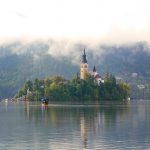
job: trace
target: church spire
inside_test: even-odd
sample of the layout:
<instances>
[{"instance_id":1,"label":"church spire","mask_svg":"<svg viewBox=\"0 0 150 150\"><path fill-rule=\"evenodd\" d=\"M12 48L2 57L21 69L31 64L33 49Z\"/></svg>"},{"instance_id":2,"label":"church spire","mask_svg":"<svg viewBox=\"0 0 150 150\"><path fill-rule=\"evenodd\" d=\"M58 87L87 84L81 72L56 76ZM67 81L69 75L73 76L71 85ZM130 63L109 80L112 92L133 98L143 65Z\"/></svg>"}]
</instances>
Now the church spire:
<instances>
[{"instance_id":1,"label":"church spire","mask_svg":"<svg viewBox=\"0 0 150 150\"><path fill-rule=\"evenodd\" d=\"M96 72L96 67L94 65L93 70L93 72Z\"/></svg>"},{"instance_id":2,"label":"church spire","mask_svg":"<svg viewBox=\"0 0 150 150\"><path fill-rule=\"evenodd\" d=\"M82 57L82 63L87 63L87 61L85 51L85 47L84 49L84 53Z\"/></svg>"}]
</instances>

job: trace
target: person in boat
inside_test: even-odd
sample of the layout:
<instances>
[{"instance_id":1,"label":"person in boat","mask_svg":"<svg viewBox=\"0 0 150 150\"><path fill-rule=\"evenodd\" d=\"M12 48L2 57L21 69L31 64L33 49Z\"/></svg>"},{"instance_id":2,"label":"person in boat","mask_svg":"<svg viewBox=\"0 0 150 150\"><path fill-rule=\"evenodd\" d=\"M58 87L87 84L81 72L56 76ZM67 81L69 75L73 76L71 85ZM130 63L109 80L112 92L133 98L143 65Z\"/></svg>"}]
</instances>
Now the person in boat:
<instances>
[{"instance_id":1,"label":"person in boat","mask_svg":"<svg viewBox=\"0 0 150 150\"><path fill-rule=\"evenodd\" d=\"M41 99L42 103L43 104L48 104L48 98L43 98Z\"/></svg>"}]
</instances>

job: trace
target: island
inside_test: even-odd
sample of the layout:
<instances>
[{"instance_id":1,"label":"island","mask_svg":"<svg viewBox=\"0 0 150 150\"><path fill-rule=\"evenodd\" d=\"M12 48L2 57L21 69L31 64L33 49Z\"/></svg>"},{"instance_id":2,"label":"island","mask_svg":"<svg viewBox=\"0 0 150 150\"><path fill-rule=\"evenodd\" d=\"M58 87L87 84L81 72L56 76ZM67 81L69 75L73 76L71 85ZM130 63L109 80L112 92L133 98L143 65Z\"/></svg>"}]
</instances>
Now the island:
<instances>
[{"instance_id":1,"label":"island","mask_svg":"<svg viewBox=\"0 0 150 150\"><path fill-rule=\"evenodd\" d=\"M47 97L49 101L78 101L76 100L84 101L91 100L89 101L104 100L110 100L112 101L125 100L129 97L130 93L130 88L125 82L121 81L120 80L117 84L115 77L112 75L107 73L104 79L105 83L99 83L95 81L94 77L90 75L86 77L86 79L85 80L78 78L78 76L73 78L72 80L67 80L64 78L60 76L56 76L51 78L48 78L48 77L43 80L36 79L33 81L27 81L24 85L18 92L15 96L17 98L21 97L25 97L27 100L34 101L38 101L45 97L46 99Z\"/></svg>"},{"instance_id":2,"label":"island","mask_svg":"<svg viewBox=\"0 0 150 150\"><path fill-rule=\"evenodd\" d=\"M20 90L19 90L15 96L16 98L20 98L22 97L30 101L38 101L44 98L48 99L50 101L95 101L106 100L117 101L126 100L130 95L130 88L128 84L121 80L117 81L114 75L108 73L103 77L97 73L95 65L93 68L93 71L88 71L88 65L84 48L84 53L82 57L82 62L80 66L80 76L77 72L77 75L70 80L68 80L61 76L47 77L44 79L39 79L37 78L33 81L30 80L26 82Z\"/></svg>"}]
</instances>

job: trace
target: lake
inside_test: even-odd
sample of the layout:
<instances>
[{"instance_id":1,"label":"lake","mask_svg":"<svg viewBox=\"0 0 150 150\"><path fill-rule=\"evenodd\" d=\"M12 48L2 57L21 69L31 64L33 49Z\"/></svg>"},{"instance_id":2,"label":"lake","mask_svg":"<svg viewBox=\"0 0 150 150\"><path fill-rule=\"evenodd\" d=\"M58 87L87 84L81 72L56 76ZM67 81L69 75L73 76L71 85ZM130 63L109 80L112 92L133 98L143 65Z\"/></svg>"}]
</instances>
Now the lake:
<instances>
[{"instance_id":1,"label":"lake","mask_svg":"<svg viewBox=\"0 0 150 150\"><path fill-rule=\"evenodd\" d=\"M65 150L96 149L100 150L109 149L113 149L117 150L124 149L146 149L150 149L150 101L137 101L123 102L115 103L111 102L95 103L84 105L79 103L74 105L65 103L57 104L52 103L47 107L42 107L40 103L18 102L0 102L0 150L53 150L58 149Z\"/></svg>"}]
</instances>

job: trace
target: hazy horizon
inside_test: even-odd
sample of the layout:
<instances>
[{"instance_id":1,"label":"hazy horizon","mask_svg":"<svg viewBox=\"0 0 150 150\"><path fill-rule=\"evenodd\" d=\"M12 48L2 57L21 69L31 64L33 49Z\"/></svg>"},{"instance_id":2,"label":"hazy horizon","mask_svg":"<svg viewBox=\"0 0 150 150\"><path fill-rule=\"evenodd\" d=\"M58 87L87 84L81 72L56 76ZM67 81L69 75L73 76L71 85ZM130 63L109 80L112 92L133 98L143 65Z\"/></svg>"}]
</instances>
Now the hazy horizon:
<instances>
[{"instance_id":1,"label":"hazy horizon","mask_svg":"<svg viewBox=\"0 0 150 150\"><path fill-rule=\"evenodd\" d=\"M77 1L69 0L25 0L14 0L12 1L6 0L1 2L0 9L0 18L1 22L0 35L1 42L10 40L19 39L30 40L37 39L67 39L73 41L91 41L91 43L98 43L96 42L105 43L117 44L124 43L131 43L141 41L145 41L150 42L150 15L149 11L150 5L150 1L146 0L111 0L75 0Z\"/></svg>"}]
</instances>

